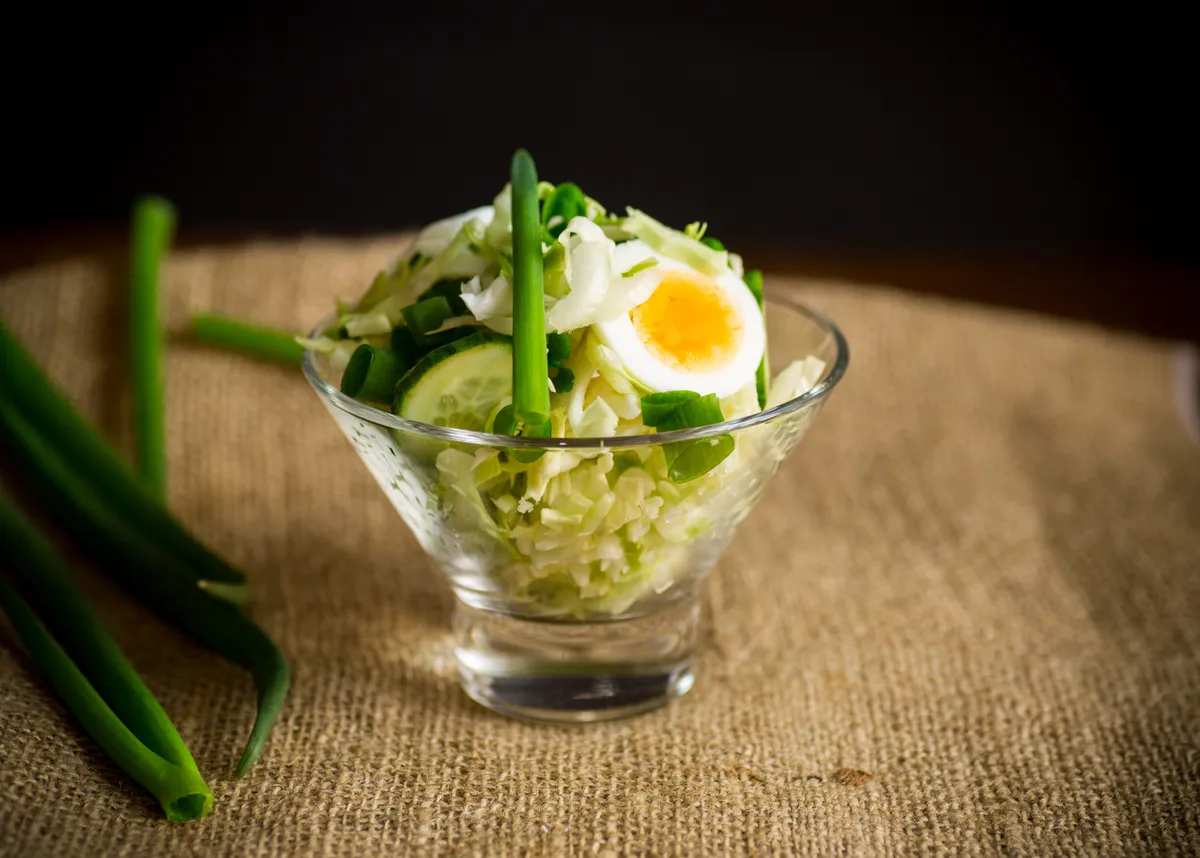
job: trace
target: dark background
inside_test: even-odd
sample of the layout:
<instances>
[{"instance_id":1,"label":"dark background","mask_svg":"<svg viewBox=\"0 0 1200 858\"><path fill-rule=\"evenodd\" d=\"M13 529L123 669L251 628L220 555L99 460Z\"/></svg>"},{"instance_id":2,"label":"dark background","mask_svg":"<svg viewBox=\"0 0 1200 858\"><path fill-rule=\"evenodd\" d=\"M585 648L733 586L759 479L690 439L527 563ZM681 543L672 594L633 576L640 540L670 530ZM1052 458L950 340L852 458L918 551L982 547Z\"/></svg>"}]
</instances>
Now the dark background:
<instances>
[{"instance_id":1,"label":"dark background","mask_svg":"<svg viewBox=\"0 0 1200 858\"><path fill-rule=\"evenodd\" d=\"M11 177L0 207L0 227L10 235L61 224L124 223L134 196L153 190L177 203L184 231L202 226L247 234L360 233L396 230L488 202L506 179L509 156L518 145L531 149L546 180L574 180L612 209L632 204L674 225L701 218L734 249L816 258L975 257L1033 259L1135 260L1192 272L1197 182L1194 77L1183 14L1168 16L1145 7L1048 9L1056 4L879 2L763 8L751 3L667 8L652 4L519 6L513 3L361 6L299 1L290 4L206 5L64 13L58 6L24 10L32 22L6 29L10 127L3 135ZM1129 294L1110 291L1096 298L1117 305Z\"/></svg>"}]
</instances>

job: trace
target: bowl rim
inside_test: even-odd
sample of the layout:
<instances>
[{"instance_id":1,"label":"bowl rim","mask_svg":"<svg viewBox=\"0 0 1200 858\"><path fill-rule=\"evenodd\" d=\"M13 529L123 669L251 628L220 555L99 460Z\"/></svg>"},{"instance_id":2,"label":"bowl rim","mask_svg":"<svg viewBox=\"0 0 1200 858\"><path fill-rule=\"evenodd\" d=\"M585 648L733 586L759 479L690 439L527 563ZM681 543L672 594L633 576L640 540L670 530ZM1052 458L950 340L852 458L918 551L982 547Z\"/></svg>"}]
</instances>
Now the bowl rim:
<instances>
[{"instance_id":1,"label":"bowl rim","mask_svg":"<svg viewBox=\"0 0 1200 858\"><path fill-rule=\"evenodd\" d=\"M407 419L359 401L343 393L321 375L316 365L316 352L306 347L302 357L303 373L319 395L340 410L379 426L439 440L483 447L552 450L594 450L598 448L633 448L709 438L737 432L774 421L823 399L834 389L846 372L850 356L848 342L838 326L825 314L785 295L767 295L766 302L808 317L834 339L836 350L833 365L820 382L797 397L754 414L700 427L640 435L595 437L547 438L511 436L434 425ZM337 316L330 313L310 332L309 337L317 338Z\"/></svg>"}]
</instances>

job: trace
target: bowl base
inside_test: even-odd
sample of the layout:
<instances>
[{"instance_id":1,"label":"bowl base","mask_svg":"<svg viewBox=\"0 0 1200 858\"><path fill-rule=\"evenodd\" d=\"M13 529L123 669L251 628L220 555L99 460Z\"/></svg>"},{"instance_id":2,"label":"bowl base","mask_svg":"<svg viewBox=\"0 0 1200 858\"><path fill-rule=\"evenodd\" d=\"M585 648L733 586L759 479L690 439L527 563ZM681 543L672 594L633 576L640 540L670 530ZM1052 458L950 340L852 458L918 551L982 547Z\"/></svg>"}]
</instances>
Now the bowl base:
<instances>
[{"instance_id":1,"label":"bowl base","mask_svg":"<svg viewBox=\"0 0 1200 858\"><path fill-rule=\"evenodd\" d=\"M559 724L583 724L617 720L642 714L661 707L690 690L695 679L690 665L666 675L641 677L584 677L556 679L513 677L491 677L460 669L460 679L464 692L478 703L500 714L525 721Z\"/></svg>"},{"instance_id":2,"label":"bowl base","mask_svg":"<svg viewBox=\"0 0 1200 858\"><path fill-rule=\"evenodd\" d=\"M699 612L695 599L688 599L647 617L601 622L568 622L524 619L480 609L459 602L454 619L456 649L461 685L470 698L499 713L523 720L564 724L592 723L629 717L656 709L687 692L694 682L692 662Z\"/></svg>"}]
</instances>

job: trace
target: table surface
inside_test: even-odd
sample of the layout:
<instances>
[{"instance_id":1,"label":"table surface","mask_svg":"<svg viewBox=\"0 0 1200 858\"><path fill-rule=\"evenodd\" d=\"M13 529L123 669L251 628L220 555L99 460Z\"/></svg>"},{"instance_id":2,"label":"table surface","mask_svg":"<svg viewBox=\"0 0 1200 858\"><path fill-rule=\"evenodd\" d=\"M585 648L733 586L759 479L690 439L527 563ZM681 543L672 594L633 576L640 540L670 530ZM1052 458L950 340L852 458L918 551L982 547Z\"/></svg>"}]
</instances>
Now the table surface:
<instances>
[{"instance_id":1,"label":"table surface","mask_svg":"<svg viewBox=\"0 0 1200 858\"><path fill-rule=\"evenodd\" d=\"M246 779L231 774L254 711L246 675L170 630L87 564L73 563L121 646L180 730L217 798L213 815L198 825L175 826L80 733L0 626L0 853L19 855L310 855L339 858L402 854L472 856L911 855L1199 855L1200 575L1200 447L1184 431L1172 393L1174 342L858 283L791 276L765 251L755 261L771 273L767 287L817 306L845 328L854 355L844 380L746 520L706 584L696 687L676 704L636 719L572 730L516 722L482 710L458 691L450 626L451 595L350 444L296 371L172 338L167 353L168 505L196 536L245 570L254 583L253 617L292 660L294 688L264 754ZM128 304L119 231L92 256L0 275L0 315L64 392L122 451L129 448L128 366L113 333ZM395 240L202 247L171 258L164 302L169 323L205 309L295 329L328 312L334 296L369 280ZM841 275L957 290L956 295L1038 298L1036 284L1003 267L881 264L875 272L842 264ZM1088 268L1041 281L1089 310L1111 305L1086 299ZM1133 296L1148 279L1134 270L1121 288Z\"/></svg>"},{"instance_id":2,"label":"table surface","mask_svg":"<svg viewBox=\"0 0 1200 858\"><path fill-rule=\"evenodd\" d=\"M774 274L884 284L918 293L936 295L987 305L1022 309L1060 318L1086 321L1125 331L1200 342L1200 271L1179 264L1153 259L1105 259L1097 257L1028 257L945 252L859 254L827 251L811 252L780 245L741 248L743 257L752 266ZM126 253L127 226L97 223L56 226L0 233L0 275L29 266L79 255L100 255L117 259ZM288 240L299 236L232 229L184 227L177 236L176 247L225 246L261 239Z\"/></svg>"}]
</instances>

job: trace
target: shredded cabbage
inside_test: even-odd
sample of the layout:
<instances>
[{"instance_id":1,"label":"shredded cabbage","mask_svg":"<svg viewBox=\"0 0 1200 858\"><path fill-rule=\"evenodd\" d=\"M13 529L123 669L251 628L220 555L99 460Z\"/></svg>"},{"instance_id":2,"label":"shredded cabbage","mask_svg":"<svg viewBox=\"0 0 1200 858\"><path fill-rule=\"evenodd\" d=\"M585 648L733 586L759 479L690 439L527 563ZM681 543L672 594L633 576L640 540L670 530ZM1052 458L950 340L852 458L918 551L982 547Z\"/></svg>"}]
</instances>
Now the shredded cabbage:
<instances>
[{"instance_id":1,"label":"shredded cabbage","mask_svg":"<svg viewBox=\"0 0 1200 858\"><path fill-rule=\"evenodd\" d=\"M659 283L658 275L647 267L623 277L615 268L616 246L595 223L579 215L568 223L555 245L548 250L544 274L547 285L545 296L547 332L569 332L585 328L597 322L608 321L628 312L649 298ZM463 284L461 296L475 318L490 329L506 334L512 333L512 285L509 277L502 273L486 284L482 272ZM430 279L425 269L413 278L417 283ZM433 268L439 264L436 259L428 268Z\"/></svg>"},{"instance_id":2,"label":"shredded cabbage","mask_svg":"<svg viewBox=\"0 0 1200 858\"><path fill-rule=\"evenodd\" d=\"M394 324L385 313L377 312L348 314L344 319L344 325L348 336L357 338L369 336L390 334Z\"/></svg>"},{"instance_id":3,"label":"shredded cabbage","mask_svg":"<svg viewBox=\"0 0 1200 858\"><path fill-rule=\"evenodd\" d=\"M729 266L729 253L715 250L683 232L668 227L637 209L627 208L628 215L620 225L624 231L640 239L653 249L666 256L688 265L701 272L713 275L723 272Z\"/></svg>"},{"instance_id":4,"label":"shredded cabbage","mask_svg":"<svg viewBox=\"0 0 1200 858\"><path fill-rule=\"evenodd\" d=\"M330 374L335 377L340 376L348 364L353 352L360 346L360 341L355 339L336 340L329 337L308 338L296 337L296 341L305 348L327 356Z\"/></svg>"},{"instance_id":5,"label":"shredded cabbage","mask_svg":"<svg viewBox=\"0 0 1200 858\"><path fill-rule=\"evenodd\" d=\"M509 278L499 274L485 289L479 276L471 278L462 285L461 298L476 320L493 330L510 336L513 331L513 289Z\"/></svg>"},{"instance_id":6,"label":"shredded cabbage","mask_svg":"<svg viewBox=\"0 0 1200 858\"><path fill-rule=\"evenodd\" d=\"M749 461L771 452L752 443L739 443L732 454L705 477L679 485L671 482L662 448L652 447L623 450L553 450L525 466L511 459L501 466L498 452L481 450L474 455L447 448L437 457L437 469L443 480L443 507L455 526L486 534L499 548L490 572L515 600L531 603L551 615L619 615L647 596L665 591L690 568L692 544L719 523L726 530L749 510L730 503L723 492L747 487L756 477ZM611 405L624 397L607 380L593 357L601 347L585 334L583 348L574 350L568 364L577 372L575 385L552 412L552 436L615 435L621 420ZM780 401L792 398L815 384L824 370L823 361L811 358L793 363L777 376L772 387ZM759 411L754 381L721 402L727 418L744 417Z\"/></svg>"},{"instance_id":7,"label":"shredded cabbage","mask_svg":"<svg viewBox=\"0 0 1200 858\"><path fill-rule=\"evenodd\" d=\"M770 386L765 408L771 408L789 401L799 396L815 386L825 369L825 363L813 355L802 360L792 362L774 378Z\"/></svg>"},{"instance_id":8,"label":"shredded cabbage","mask_svg":"<svg viewBox=\"0 0 1200 858\"><path fill-rule=\"evenodd\" d=\"M507 201L512 199L507 195L507 187L496 199L495 209L489 206L484 206L443 219L428 225L417 236L409 253L416 253L427 258L435 258L441 255L459 234L467 223L478 220L485 226L507 220L507 218L495 217L501 214L499 207L502 196ZM511 208L510 201L505 212L506 216ZM501 231L505 228L502 222L499 227Z\"/></svg>"},{"instance_id":9,"label":"shredded cabbage","mask_svg":"<svg viewBox=\"0 0 1200 858\"><path fill-rule=\"evenodd\" d=\"M492 208L493 216L485 231L484 238L487 244L499 253L511 254L512 250L511 204L511 185L507 183L500 193L495 197Z\"/></svg>"}]
</instances>

